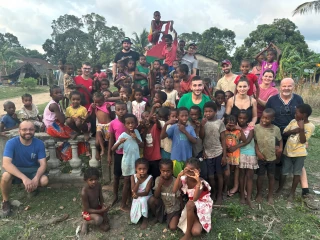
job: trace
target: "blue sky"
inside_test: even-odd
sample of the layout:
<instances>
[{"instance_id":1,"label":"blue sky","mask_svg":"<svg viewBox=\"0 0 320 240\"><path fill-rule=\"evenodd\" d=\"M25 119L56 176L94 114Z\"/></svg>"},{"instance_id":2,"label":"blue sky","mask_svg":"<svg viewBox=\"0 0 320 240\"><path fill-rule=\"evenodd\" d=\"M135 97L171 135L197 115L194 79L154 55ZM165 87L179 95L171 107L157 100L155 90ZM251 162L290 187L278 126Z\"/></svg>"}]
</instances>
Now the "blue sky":
<instances>
[{"instance_id":1,"label":"blue sky","mask_svg":"<svg viewBox=\"0 0 320 240\"><path fill-rule=\"evenodd\" d=\"M292 17L292 12L294 8L304 2L300 0L284 0L280 1L272 0L264 1L240 0L199 0L195 1L173 0L152 1L148 0L131 0L129 1L119 0L30 0L26 1L22 0L0 0L0 33L10 32L17 36L23 46L43 52L42 45L52 32L51 27L52 20L57 19L60 15L71 14L78 16L93 12L103 15L106 19L109 26L113 25L123 28L127 36L131 37L133 31L140 32L144 27L149 30L152 17L154 10L160 10L163 20L174 20L174 26L178 33L195 31L202 32L207 29L214 26L222 29L227 28L235 31L237 46L241 45L244 39L260 24L270 24L276 18L288 18L293 21L304 36L310 48L315 51L320 53L320 41L319 20L320 14L312 13L308 15L298 16Z\"/></svg>"}]
</instances>

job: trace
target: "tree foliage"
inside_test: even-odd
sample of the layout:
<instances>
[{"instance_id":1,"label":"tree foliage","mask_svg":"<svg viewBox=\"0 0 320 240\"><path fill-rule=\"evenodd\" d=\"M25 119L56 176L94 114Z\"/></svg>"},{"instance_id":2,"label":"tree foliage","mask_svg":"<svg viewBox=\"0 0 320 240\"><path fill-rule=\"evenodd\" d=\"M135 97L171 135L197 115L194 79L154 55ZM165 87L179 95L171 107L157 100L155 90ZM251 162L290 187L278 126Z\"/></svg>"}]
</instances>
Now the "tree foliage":
<instances>
[{"instance_id":1,"label":"tree foliage","mask_svg":"<svg viewBox=\"0 0 320 240\"><path fill-rule=\"evenodd\" d=\"M296 8L293 12L293 16L297 14L305 14L314 11L315 13L319 13L320 11L320 1L318 0L316 1L307 2L303 3Z\"/></svg>"},{"instance_id":2,"label":"tree foliage","mask_svg":"<svg viewBox=\"0 0 320 240\"><path fill-rule=\"evenodd\" d=\"M133 39L132 37L133 46L132 48L140 54L143 55L145 52L145 46L146 48L149 43L148 40L148 31L144 28L140 34L138 36L138 33L134 32L133 33Z\"/></svg>"}]
</instances>

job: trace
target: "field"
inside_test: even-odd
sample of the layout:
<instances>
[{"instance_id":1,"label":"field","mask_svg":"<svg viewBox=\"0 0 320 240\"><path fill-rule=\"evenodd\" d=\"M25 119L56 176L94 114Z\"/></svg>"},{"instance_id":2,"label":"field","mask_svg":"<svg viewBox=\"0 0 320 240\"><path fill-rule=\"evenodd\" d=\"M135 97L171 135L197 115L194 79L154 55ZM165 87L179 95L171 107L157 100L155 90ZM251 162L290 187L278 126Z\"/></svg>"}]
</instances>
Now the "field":
<instances>
[{"instance_id":1,"label":"field","mask_svg":"<svg viewBox=\"0 0 320 240\"><path fill-rule=\"evenodd\" d=\"M31 94L35 94L39 93L48 92L49 87L47 86L39 86L33 90L29 90L14 86L0 86L0 100L8 100L12 98L19 97L20 97L25 93L27 92Z\"/></svg>"}]
</instances>

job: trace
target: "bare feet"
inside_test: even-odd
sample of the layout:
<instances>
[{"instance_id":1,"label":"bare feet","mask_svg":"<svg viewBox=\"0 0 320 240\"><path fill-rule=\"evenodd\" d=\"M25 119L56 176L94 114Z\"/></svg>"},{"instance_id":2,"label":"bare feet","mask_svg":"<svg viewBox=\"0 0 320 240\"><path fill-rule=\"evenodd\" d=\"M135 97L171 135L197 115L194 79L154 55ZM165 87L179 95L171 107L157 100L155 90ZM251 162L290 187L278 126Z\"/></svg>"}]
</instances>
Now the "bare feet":
<instances>
[{"instance_id":1,"label":"bare feet","mask_svg":"<svg viewBox=\"0 0 320 240\"><path fill-rule=\"evenodd\" d=\"M130 212L130 208L126 205L125 206L121 206L120 209L122 211L128 213Z\"/></svg>"},{"instance_id":2,"label":"bare feet","mask_svg":"<svg viewBox=\"0 0 320 240\"><path fill-rule=\"evenodd\" d=\"M110 230L110 225L107 223L102 223L99 227L101 231L106 232Z\"/></svg>"},{"instance_id":3,"label":"bare feet","mask_svg":"<svg viewBox=\"0 0 320 240\"><path fill-rule=\"evenodd\" d=\"M251 200L246 199L246 201L245 201L248 206L252 209L254 209L254 205L252 204Z\"/></svg>"},{"instance_id":4,"label":"bare feet","mask_svg":"<svg viewBox=\"0 0 320 240\"><path fill-rule=\"evenodd\" d=\"M96 151L96 157L95 155L96 160L101 160L101 156L99 152L100 151Z\"/></svg>"},{"instance_id":5,"label":"bare feet","mask_svg":"<svg viewBox=\"0 0 320 240\"><path fill-rule=\"evenodd\" d=\"M105 153L105 149L103 148L100 152L100 156L102 157Z\"/></svg>"},{"instance_id":6,"label":"bare feet","mask_svg":"<svg viewBox=\"0 0 320 240\"><path fill-rule=\"evenodd\" d=\"M295 194L290 193L288 196L287 201L289 202L293 202L294 198L295 198Z\"/></svg>"},{"instance_id":7,"label":"bare feet","mask_svg":"<svg viewBox=\"0 0 320 240\"><path fill-rule=\"evenodd\" d=\"M244 205L246 204L246 200L245 197L241 198L240 197L240 202L243 206Z\"/></svg>"},{"instance_id":8,"label":"bare feet","mask_svg":"<svg viewBox=\"0 0 320 240\"><path fill-rule=\"evenodd\" d=\"M158 219L155 217L151 222L150 220L150 225L152 225L152 226L158 223Z\"/></svg>"},{"instance_id":9,"label":"bare feet","mask_svg":"<svg viewBox=\"0 0 320 240\"><path fill-rule=\"evenodd\" d=\"M118 201L118 197L116 196L115 196L112 201L111 206L114 206L117 202Z\"/></svg>"},{"instance_id":10,"label":"bare feet","mask_svg":"<svg viewBox=\"0 0 320 240\"><path fill-rule=\"evenodd\" d=\"M273 196L268 196L268 199L267 200L269 205L274 205L274 203Z\"/></svg>"},{"instance_id":11,"label":"bare feet","mask_svg":"<svg viewBox=\"0 0 320 240\"><path fill-rule=\"evenodd\" d=\"M88 232L88 225L86 221L84 220L82 223L81 228L81 232L80 233L82 236L87 234Z\"/></svg>"},{"instance_id":12,"label":"bare feet","mask_svg":"<svg viewBox=\"0 0 320 240\"><path fill-rule=\"evenodd\" d=\"M218 195L216 200L215 205L222 205L222 196L220 196Z\"/></svg>"},{"instance_id":13,"label":"bare feet","mask_svg":"<svg viewBox=\"0 0 320 240\"><path fill-rule=\"evenodd\" d=\"M179 240L191 240L192 238L191 234L186 234Z\"/></svg>"},{"instance_id":14,"label":"bare feet","mask_svg":"<svg viewBox=\"0 0 320 240\"><path fill-rule=\"evenodd\" d=\"M143 230L147 228L148 224L148 219L144 217L143 218L142 223L140 227L141 230Z\"/></svg>"},{"instance_id":15,"label":"bare feet","mask_svg":"<svg viewBox=\"0 0 320 240\"><path fill-rule=\"evenodd\" d=\"M88 132L87 132L82 135L84 135L84 139L86 142L89 141L90 137L90 133Z\"/></svg>"},{"instance_id":16,"label":"bare feet","mask_svg":"<svg viewBox=\"0 0 320 240\"><path fill-rule=\"evenodd\" d=\"M257 203L261 203L262 201L262 197L260 193L259 195L257 194L255 199Z\"/></svg>"}]
</instances>

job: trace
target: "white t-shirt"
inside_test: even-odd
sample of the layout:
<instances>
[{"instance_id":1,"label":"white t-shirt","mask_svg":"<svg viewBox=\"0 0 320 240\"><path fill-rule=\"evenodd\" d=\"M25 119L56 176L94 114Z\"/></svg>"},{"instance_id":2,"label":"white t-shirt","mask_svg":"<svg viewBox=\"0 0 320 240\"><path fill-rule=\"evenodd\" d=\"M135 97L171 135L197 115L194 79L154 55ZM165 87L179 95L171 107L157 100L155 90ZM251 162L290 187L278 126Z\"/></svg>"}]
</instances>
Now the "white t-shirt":
<instances>
[{"instance_id":1,"label":"white t-shirt","mask_svg":"<svg viewBox=\"0 0 320 240\"><path fill-rule=\"evenodd\" d=\"M174 105L174 108L176 108L176 100L180 99L179 98L177 90L174 90L174 89L169 93L164 90L161 90L167 94L167 98L166 102L169 102Z\"/></svg>"}]
</instances>

